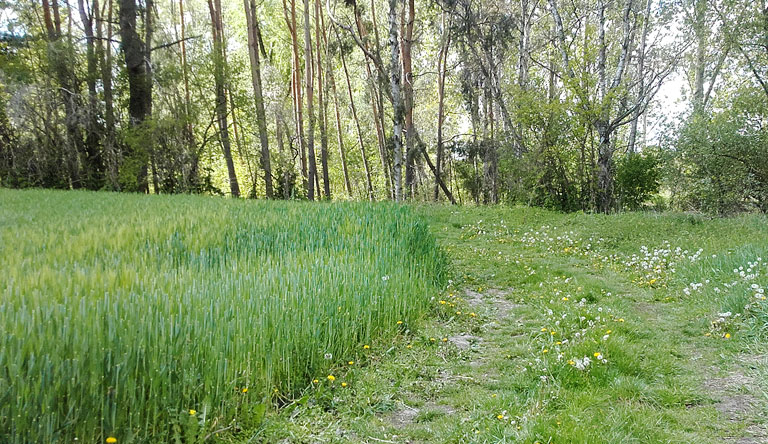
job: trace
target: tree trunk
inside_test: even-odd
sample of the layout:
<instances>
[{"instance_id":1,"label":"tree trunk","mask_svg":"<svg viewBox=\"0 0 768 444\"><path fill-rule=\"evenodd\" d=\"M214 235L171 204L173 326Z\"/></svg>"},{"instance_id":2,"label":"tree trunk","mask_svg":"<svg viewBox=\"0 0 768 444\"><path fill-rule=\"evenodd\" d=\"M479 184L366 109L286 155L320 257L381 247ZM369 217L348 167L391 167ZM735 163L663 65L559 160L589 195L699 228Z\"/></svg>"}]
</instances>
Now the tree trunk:
<instances>
[{"instance_id":1,"label":"tree trunk","mask_svg":"<svg viewBox=\"0 0 768 444\"><path fill-rule=\"evenodd\" d=\"M211 16L214 51L214 74L216 101L216 110L220 139L228 173L230 189L232 197L240 197L240 191L232 156L227 117L226 76L225 70L226 56L224 47L223 24L221 14L221 0L208 0L208 4Z\"/></svg>"},{"instance_id":2,"label":"tree trunk","mask_svg":"<svg viewBox=\"0 0 768 444\"><path fill-rule=\"evenodd\" d=\"M185 171L185 186L187 190L198 190L200 185L199 170L199 160L200 154L195 142L194 131L192 120L190 89L189 84L189 74L187 62L186 44L185 40L186 36L186 32L184 12L184 0L179 0L179 9L181 40L180 45L181 50L180 55L180 60L182 67L182 73L184 85L185 99L184 105L185 131L184 137L187 145L187 150L190 155L190 164L187 171Z\"/></svg>"},{"instance_id":3,"label":"tree trunk","mask_svg":"<svg viewBox=\"0 0 768 444\"><path fill-rule=\"evenodd\" d=\"M403 200L402 187L402 159L403 155L402 146L402 133L404 117L404 108L403 99L401 93L401 69L399 43L398 23L397 16L397 0L389 0L389 43L391 52L390 82L393 104L393 119L394 171L393 178L395 193L395 200L399 202Z\"/></svg>"},{"instance_id":4,"label":"tree trunk","mask_svg":"<svg viewBox=\"0 0 768 444\"><path fill-rule=\"evenodd\" d=\"M451 34L447 28L446 18L447 12L442 12L442 42L438 56L438 74L437 78L438 82L438 110L437 133L437 145L436 154L435 177L434 200L437 201L439 197L439 184L441 180L444 147L443 146L443 127L445 116L444 104L445 88L445 83L447 72L447 58L451 40Z\"/></svg>"},{"instance_id":5,"label":"tree trunk","mask_svg":"<svg viewBox=\"0 0 768 444\"><path fill-rule=\"evenodd\" d=\"M598 121L595 125L599 139L597 166L597 183L598 187L597 206L598 211L606 214L611 212L614 208L614 198L613 163L612 159L613 151L610 138L612 132L606 121Z\"/></svg>"},{"instance_id":6,"label":"tree trunk","mask_svg":"<svg viewBox=\"0 0 768 444\"><path fill-rule=\"evenodd\" d=\"M495 133L494 104L491 80L487 78L488 84L485 89L485 109L486 117L485 121L489 124L483 149L483 199L485 204L494 204L498 203L497 192L497 159Z\"/></svg>"},{"instance_id":7,"label":"tree trunk","mask_svg":"<svg viewBox=\"0 0 768 444\"><path fill-rule=\"evenodd\" d=\"M707 0L695 0L694 5L694 22L693 26L696 39L696 50L694 60L694 79L693 98L694 112L697 113L703 109L704 87L706 63L706 56L708 41L708 31L706 21Z\"/></svg>"},{"instance_id":8,"label":"tree trunk","mask_svg":"<svg viewBox=\"0 0 768 444\"><path fill-rule=\"evenodd\" d=\"M99 140L101 131L100 130L96 83L99 76L98 69L98 62L94 39L94 11L99 9L98 0L94 0L88 12L84 0L78 0L79 11L86 39L86 59L87 73L86 82L88 89L88 96L87 119L85 127L86 132L85 147L85 187L94 190L100 189L103 185L103 163Z\"/></svg>"},{"instance_id":9,"label":"tree trunk","mask_svg":"<svg viewBox=\"0 0 768 444\"><path fill-rule=\"evenodd\" d=\"M404 10L401 29L402 45L403 87L403 94L405 113L406 148L405 163L405 187L408 195L412 200L415 196L415 163L416 159L415 138L415 130L413 120L413 110L414 106L413 87L412 60L411 48L413 39L413 31L415 16L415 11L414 0L405 0L407 3L407 18Z\"/></svg>"},{"instance_id":10,"label":"tree trunk","mask_svg":"<svg viewBox=\"0 0 768 444\"><path fill-rule=\"evenodd\" d=\"M324 194L326 199L331 200L330 181L328 167L328 147L327 124L327 112L326 103L324 100L324 91L325 85L322 74L323 68L321 46L321 24L324 30L324 21L322 17L322 9L320 5L320 0L315 0L315 38L317 57L318 101L319 124L321 144L321 164Z\"/></svg>"},{"instance_id":11,"label":"tree trunk","mask_svg":"<svg viewBox=\"0 0 768 444\"><path fill-rule=\"evenodd\" d=\"M367 192L369 200L374 200L374 190L373 190L371 174L364 145L362 133L357 113L348 70L345 59L343 48L341 48L341 55L342 65L345 75L349 95L350 105L356 127L359 144L366 177Z\"/></svg>"},{"instance_id":12,"label":"tree trunk","mask_svg":"<svg viewBox=\"0 0 768 444\"><path fill-rule=\"evenodd\" d=\"M145 60L145 46L152 42L144 42L137 32L136 18L138 13L136 0L120 0L119 16L120 22L121 46L123 50L129 90L128 112L131 126L140 127L151 114L152 86L147 68L147 60ZM137 177L137 191L148 193L148 188L146 163L143 159ZM129 150L128 155L132 154Z\"/></svg>"},{"instance_id":13,"label":"tree trunk","mask_svg":"<svg viewBox=\"0 0 768 444\"><path fill-rule=\"evenodd\" d=\"M255 0L244 0L245 12L247 20L249 52L257 122L261 150L260 165L264 173L265 191L267 199L273 199L273 186L266 118L263 94L262 88L260 51L265 52L261 46L261 37Z\"/></svg>"},{"instance_id":14,"label":"tree trunk","mask_svg":"<svg viewBox=\"0 0 768 444\"><path fill-rule=\"evenodd\" d=\"M643 17L643 27L640 45L638 49L638 97L635 104L636 108L633 114L628 140L628 153L636 153L636 140L639 120L642 113L641 102L645 95L645 62L647 38L651 16L651 8L652 0L646 0L646 6L645 13Z\"/></svg>"},{"instance_id":15,"label":"tree trunk","mask_svg":"<svg viewBox=\"0 0 768 444\"><path fill-rule=\"evenodd\" d=\"M146 65L146 80L149 85L149 89L150 99L148 103L148 114L152 116L152 109L153 105L152 98L153 73L152 69L151 56L152 46L154 26L152 22L154 6L154 0L145 0L144 8L145 46L144 60ZM151 168L154 192L159 194L159 184L156 165L156 145L154 141L154 134L151 130L146 133L146 138L145 142L148 146L149 160L149 165ZM146 178L148 174L148 165L145 163L141 168L140 175ZM148 184L143 192L149 193Z\"/></svg>"},{"instance_id":16,"label":"tree trunk","mask_svg":"<svg viewBox=\"0 0 768 444\"><path fill-rule=\"evenodd\" d=\"M93 11L96 15L96 49L100 67L104 101L104 122L105 126L103 163L109 186L113 190L119 190L118 167L119 162L115 137L115 123L112 84L112 48L110 42L112 38L112 0L107 0L107 44L105 49L103 34L103 21L100 9L96 6Z\"/></svg>"},{"instance_id":17,"label":"tree trunk","mask_svg":"<svg viewBox=\"0 0 768 444\"><path fill-rule=\"evenodd\" d=\"M390 167L387 160L384 130L384 123L381 87L378 74L374 75L369 57L364 57L367 77L371 93L371 102L373 118L377 139L380 159L384 176L388 186L390 197L394 199L394 188L392 182L390 171ZM368 43L368 32L361 16L359 9L355 3L354 11L355 15L355 22L366 52L370 50ZM375 11L375 4L372 0L371 6L371 10L375 35L376 51L376 56L379 57L380 51Z\"/></svg>"},{"instance_id":18,"label":"tree trunk","mask_svg":"<svg viewBox=\"0 0 768 444\"><path fill-rule=\"evenodd\" d=\"M323 26L323 38L326 51L327 77L329 82L331 93L333 96L336 126L337 140L345 187L348 197L353 197L352 188L349 176L343 139L338 97L335 80L334 71L332 64L331 58L328 53L329 49L328 44L327 32L325 30L325 26Z\"/></svg>"},{"instance_id":19,"label":"tree trunk","mask_svg":"<svg viewBox=\"0 0 768 444\"><path fill-rule=\"evenodd\" d=\"M314 114L313 103L314 97L312 44L311 40L309 12L309 0L304 0L304 9L303 13L304 23L304 49L305 79L307 110L308 121L307 130L308 165L309 169L308 174L308 185L307 192L309 200L314 200L315 184L317 171L316 166L316 160L314 148Z\"/></svg>"},{"instance_id":20,"label":"tree trunk","mask_svg":"<svg viewBox=\"0 0 768 444\"><path fill-rule=\"evenodd\" d=\"M308 174L306 152L306 141L304 135L303 112L303 102L301 90L300 66L299 49L297 33L297 26L295 0L291 0L290 17L285 0L283 0L285 19L291 35L291 40L293 53L292 64L292 90L296 131L300 147L300 159L304 189L307 190L309 186L308 181Z\"/></svg>"}]
</instances>

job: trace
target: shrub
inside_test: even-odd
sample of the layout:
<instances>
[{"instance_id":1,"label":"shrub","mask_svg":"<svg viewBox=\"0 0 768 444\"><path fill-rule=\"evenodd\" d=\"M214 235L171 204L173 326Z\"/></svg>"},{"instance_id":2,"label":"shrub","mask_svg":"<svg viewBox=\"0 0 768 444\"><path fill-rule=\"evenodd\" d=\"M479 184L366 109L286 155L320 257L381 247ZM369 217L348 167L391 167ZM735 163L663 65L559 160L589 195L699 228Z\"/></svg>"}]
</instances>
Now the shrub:
<instances>
[{"instance_id":1,"label":"shrub","mask_svg":"<svg viewBox=\"0 0 768 444\"><path fill-rule=\"evenodd\" d=\"M617 163L616 180L616 185L620 202L624 208L632 210L637 210L655 194L659 193L661 173L659 166L659 160L656 155L652 154L629 153L619 159Z\"/></svg>"}]
</instances>

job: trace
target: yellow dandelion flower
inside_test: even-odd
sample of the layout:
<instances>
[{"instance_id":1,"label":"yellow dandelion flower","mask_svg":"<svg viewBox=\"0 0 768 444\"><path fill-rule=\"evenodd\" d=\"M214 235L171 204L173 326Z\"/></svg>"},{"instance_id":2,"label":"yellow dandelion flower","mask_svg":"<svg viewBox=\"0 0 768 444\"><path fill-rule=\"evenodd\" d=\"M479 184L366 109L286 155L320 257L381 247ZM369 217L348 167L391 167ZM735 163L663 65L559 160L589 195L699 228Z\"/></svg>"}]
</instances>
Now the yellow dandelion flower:
<instances>
[{"instance_id":1,"label":"yellow dandelion flower","mask_svg":"<svg viewBox=\"0 0 768 444\"><path fill-rule=\"evenodd\" d=\"M437 340L433 337L431 337L430 340L431 342L435 342Z\"/></svg>"},{"instance_id":2,"label":"yellow dandelion flower","mask_svg":"<svg viewBox=\"0 0 768 444\"><path fill-rule=\"evenodd\" d=\"M242 393L247 393L248 389L247 387L242 389Z\"/></svg>"},{"instance_id":3,"label":"yellow dandelion flower","mask_svg":"<svg viewBox=\"0 0 768 444\"><path fill-rule=\"evenodd\" d=\"M542 349L542 353L546 353L544 354L548 353L549 350L548 349L544 349L543 351Z\"/></svg>"},{"instance_id":4,"label":"yellow dandelion flower","mask_svg":"<svg viewBox=\"0 0 768 444\"><path fill-rule=\"evenodd\" d=\"M726 333L725 336L726 339L730 339L731 338L731 334L730 333Z\"/></svg>"},{"instance_id":5,"label":"yellow dandelion flower","mask_svg":"<svg viewBox=\"0 0 768 444\"><path fill-rule=\"evenodd\" d=\"M196 414L196 410L192 409L190 409L189 412L190 415L193 416Z\"/></svg>"},{"instance_id":6,"label":"yellow dandelion flower","mask_svg":"<svg viewBox=\"0 0 768 444\"><path fill-rule=\"evenodd\" d=\"M347 383L346 382L342 382L341 385L343 387L347 387Z\"/></svg>"},{"instance_id":7,"label":"yellow dandelion flower","mask_svg":"<svg viewBox=\"0 0 768 444\"><path fill-rule=\"evenodd\" d=\"M398 322L397 320L397 325L402 325L403 323L403 321L399 320Z\"/></svg>"},{"instance_id":8,"label":"yellow dandelion flower","mask_svg":"<svg viewBox=\"0 0 768 444\"><path fill-rule=\"evenodd\" d=\"M449 340L446 338L442 338L442 342L446 342Z\"/></svg>"},{"instance_id":9,"label":"yellow dandelion flower","mask_svg":"<svg viewBox=\"0 0 768 444\"><path fill-rule=\"evenodd\" d=\"M363 348L366 349L370 349L370 346L368 345L364 345Z\"/></svg>"},{"instance_id":10,"label":"yellow dandelion flower","mask_svg":"<svg viewBox=\"0 0 768 444\"><path fill-rule=\"evenodd\" d=\"M572 366L576 364L575 363L573 360L569 360L568 363L568 364Z\"/></svg>"},{"instance_id":11,"label":"yellow dandelion flower","mask_svg":"<svg viewBox=\"0 0 768 444\"><path fill-rule=\"evenodd\" d=\"M617 321L621 322L625 322L624 318L619 318L619 320Z\"/></svg>"},{"instance_id":12,"label":"yellow dandelion flower","mask_svg":"<svg viewBox=\"0 0 768 444\"><path fill-rule=\"evenodd\" d=\"M353 361L349 361L348 364L348 365L352 366L350 365L354 365L355 362Z\"/></svg>"},{"instance_id":13,"label":"yellow dandelion flower","mask_svg":"<svg viewBox=\"0 0 768 444\"><path fill-rule=\"evenodd\" d=\"M311 381L315 384L318 384L319 382L319 380L317 379L313 379L313 381Z\"/></svg>"},{"instance_id":14,"label":"yellow dandelion flower","mask_svg":"<svg viewBox=\"0 0 768 444\"><path fill-rule=\"evenodd\" d=\"M461 315L461 311L457 311L456 313L457 315Z\"/></svg>"},{"instance_id":15,"label":"yellow dandelion flower","mask_svg":"<svg viewBox=\"0 0 768 444\"><path fill-rule=\"evenodd\" d=\"M541 332L546 332L547 330L547 328L543 327L541 328Z\"/></svg>"},{"instance_id":16,"label":"yellow dandelion flower","mask_svg":"<svg viewBox=\"0 0 768 444\"><path fill-rule=\"evenodd\" d=\"M438 302L442 305L445 305L446 303L446 301L445 300L441 300Z\"/></svg>"},{"instance_id":17,"label":"yellow dandelion flower","mask_svg":"<svg viewBox=\"0 0 768 444\"><path fill-rule=\"evenodd\" d=\"M596 352L592 354L594 355L592 356L597 357L601 355L601 353L600 352Z\"/></svg>"},{"instance_id":18,"label":"yellow dandelion flower","mask_svg":"<svg viewBox=\"0 0 768 444\"><path fill-rule=\"evenodd\" d=\"M328 374L327 379L332 382L336 380L335 376L331 375L329 375Z\"/></svg>"},{"instance_id":19,"label":"yellow dandelion flower","mask_svg":"<svg viewBox=\"0 0 768 444\"><path fill-rule=\"evenodd\" d=\"M476 317L476 314L473 312L472 312L468 314L470 315L468 316L475 317Z\"/></svg>"},{"instance_id":20,"label":"yellow dandelion flower","mask_svg":"<svg viewBox=\"0 0 768 444\"><path fill-rule=\"evenodd\" d=\"M409 343L406 347L406 348L411 349L412 347L411 343L410 345Z\"/></svg>"},{"instance_id":21,"label":"yellow dandelion flower","mask_svg":"<svg viewBox=\"0 0 768 444\"><path fill-rule=\"evenodd\" d=\"M492 398L496 398L497 396L497 394L492 394L491 396Z\"/></svg>"},{"instance_id":22,"label":"yellow dandelion flower","mask_svg":"<svg viewBox=\"0 0 768 444\"><path fill-rule=\"evenodd\" d=\"M106 443L111 444L117 443L117 439L115 437L111 437L106 438Z\"/></svg>"},{"instance_id":23,"label":"yellow dandelion flower","mask_svg":"<svg viewBox=\"0 0 768 444\"><path fill-rule=\"evenodd\" d=\"M504 419L504 415L500 414L496 416L498 417L497 418L500 420Z\"/></svg>"},{"instance_id":24,"label":"yellow dandelion flower","mask_svg":"<svg viewBox=\"0 0 768 444\"><path fill-rule=\"evenodd\" d=\"M557 333L555 331L551 331L551 335L553 336Z\"/></svg>"}]
</instances>

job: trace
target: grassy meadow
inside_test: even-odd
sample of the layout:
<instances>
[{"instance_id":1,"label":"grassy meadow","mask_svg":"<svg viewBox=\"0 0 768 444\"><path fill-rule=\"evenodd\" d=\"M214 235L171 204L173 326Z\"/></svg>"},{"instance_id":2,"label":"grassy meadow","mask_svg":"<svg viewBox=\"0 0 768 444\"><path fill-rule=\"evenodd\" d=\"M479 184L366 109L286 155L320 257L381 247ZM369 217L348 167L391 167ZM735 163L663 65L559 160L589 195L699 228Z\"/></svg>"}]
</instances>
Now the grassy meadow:
<instances>
[{"instance_id":1,"label":"grassy meadow","mask_svg":"<svg viewBox=\"0 0 768 444\"><path fill-rule=\"evenodd\" d=\"M338 368L360 359L361 346L403 330L420 317L443 279L444 260L426 226L408 208L391 205L252 202L201 197L173 197L53 191L0 191L0 443L102 442L111 437L124 442L198 442L220 429L231 433L258 421L267 407L298 397L317 375L332 375Z\"/></svg>"},{"instance_id":2,"label":"grassy meadow","mask_svg":"<svg viewBox=\"0 0 768 444\"><path fill-rule=\"evenodd\" d=\"M431 314L418 331L399 335L378 350L375 364L356 371L349 388L330 397L319 387L314 402L272 412L265 424L230 442L449 443L525 443L641 444L656 443L768 443L768 305L764 296L768 281L768 219L753 215L724 219L685 214L630 213L617 215L561 214L532 208L422 206L417 208L451 261L448 289L432 303Z\"/></svg>"},{"instance_id":3,"label":"grassy meadow","mask_svg":"<svg viewBox=\"0 0 768 444\"><path fill-rule=\"evenodd\" d=\"M0 442L96 442L263 443L615 443L768 443L768 218L754 215L720 219L690 214L625 213L616 215L564 214L529 208L257 202L198 197L0 190Z\"/></svg>"}]
</instances>

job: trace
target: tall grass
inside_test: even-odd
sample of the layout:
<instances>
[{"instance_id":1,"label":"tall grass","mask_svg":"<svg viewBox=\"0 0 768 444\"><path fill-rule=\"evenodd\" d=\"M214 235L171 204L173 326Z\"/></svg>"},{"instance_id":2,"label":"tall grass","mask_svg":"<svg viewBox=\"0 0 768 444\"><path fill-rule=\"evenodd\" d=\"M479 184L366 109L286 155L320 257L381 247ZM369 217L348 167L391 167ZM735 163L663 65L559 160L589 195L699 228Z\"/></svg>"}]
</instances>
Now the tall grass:
<instances>
[{"instance_id":1,"label":"tall grass","mask_svg":"<svg viewBox=\"0 0 768 444\"><path fill-rule=\"evenodd\" d=\"M121 442L170 442L195 409L196 417L223 426L277 389L280 394L300 389L377 336L391 335L419 317L441 282L444 261L425 225L406 208L394 205L251 202L188 196L170 197L47 191L0 191L0 442L97 442L114 435Z\"/></svg>"}]
</instances>

